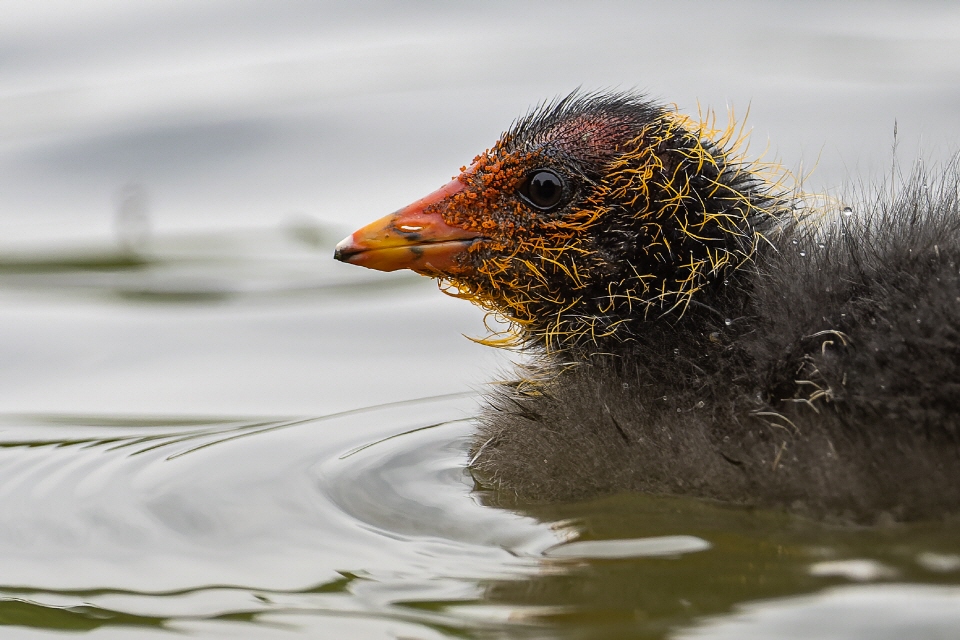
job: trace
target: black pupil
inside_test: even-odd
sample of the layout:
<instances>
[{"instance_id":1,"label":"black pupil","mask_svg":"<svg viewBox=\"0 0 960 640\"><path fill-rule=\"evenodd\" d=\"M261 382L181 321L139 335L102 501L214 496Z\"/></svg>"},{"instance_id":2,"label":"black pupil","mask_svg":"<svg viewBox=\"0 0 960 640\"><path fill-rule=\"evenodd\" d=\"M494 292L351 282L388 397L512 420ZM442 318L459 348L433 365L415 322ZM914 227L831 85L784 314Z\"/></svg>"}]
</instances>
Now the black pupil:
<instances>
[{"instance_id":1,"label":"black pupil","mask_svg":"<svg viewBox=\"0 0 960 640\"><path fill-rule=\"evenodd\" d=\"M562 193L562 183L559 177L551 171L541 170L532 174L529 181L528 188L528 196L531 202L538 207L546 209L555 206L560 200Z\"/></svg>"}]
</instances>

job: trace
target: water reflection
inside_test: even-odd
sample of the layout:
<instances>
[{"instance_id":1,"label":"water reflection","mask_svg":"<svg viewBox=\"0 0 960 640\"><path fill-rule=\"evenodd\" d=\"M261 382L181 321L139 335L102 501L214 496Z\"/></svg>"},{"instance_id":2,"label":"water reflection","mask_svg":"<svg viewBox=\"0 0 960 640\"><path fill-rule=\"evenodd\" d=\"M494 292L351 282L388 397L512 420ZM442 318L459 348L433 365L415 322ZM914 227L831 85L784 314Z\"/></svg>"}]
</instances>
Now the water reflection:
<instances>
[{"instance_id":1,"label":"water reflection","mask_svg":"<svg viewBox=\"0 0 960 640\"><path fill-rule=\"evenodd\" d=\"M0 286L4 290L46 292L58 296L73 294L119 297L142 301L203 303L224 301L239 297L279 298L300 293L310 294L339 289L357 295L366 289L381 290L420 282L409 273L386 279L372 277L366 273L350 274L333 267L326 247L334 243L335 232L306 217L294 218L284 227L225 232L167 234L151 239L148 234L149 220L137 200L144 195L135 189L121 204L115 241L61 246L47 250L7 251L0 258Z\"/></svg>"},{"instance_id":2,"label":"water reflection","mask_svg":"<svg viewBox=\"0 0 960 640\"><path fill-rule=\"evenodd\" d=\"M691 553L604 558L588 552L578 558L575 551L555 559L548 553L541 575L488 583L485 599L529 608L528 622L549 626L565 637L757 637L796 638L819 637L861 637L857 620L872 619L869 628L885 628L888 637L935 637L956 630L960 593L954 585L960 576L933 573L922 561L921 549L958 550L958 524L929 524L879 530L834 528L784 514L722 507L692 500L623 495L573 505L526 507L521 512L545 522L560 520L578 528L581 540L635 540L642 549L644 542L676 539L678 535L710 543ZM838 564L850 558L891 568L868 579L883 582L896 578L898 583L853 588L840 586L852 579L849 575L824 574L814 569L828 559ZM878 602L899 596L911 602L911 609L879 606ZM917 608L931 612L916 636ZM807 620L802 626L792 624L799 616ZM733 612L732 619L717 615ZM849 613L847 622L835 623Z\"/></svg>"},{"instance_id":3,"label":"water reflection","mask_svg":"<svg viewBox=\"0 0 960 640\"><path fill-rule=\"evenodd\" d=\"M959 597L956 566L942 560L960 557L958 525L947 523L864 529L834 528L785 514L728 508L692 500L623 495L573 504L484 506L510 498L477 491L464 467L476 397L458 394L308 419L238 420L112 419L94 416L6 416L0 426L0 565L4 570L0 618L6 624L51 629L135 628L266 637L327 630L332 616L345 630L362 629L376 637L403 627L414 636L519 637L669 637L687 628L679 637L813 637L834 632L833 619L820 613L841 611L849 627L869 615L874 626L904 631L920 621L931 637L956 625ZM886 566L887 572L859 576L822 567ZM879 583L856 588L842 585L863 579ZM909 602L911 607L881 606L887 600ZM798 616L808 619L801 627L790 623Z\"/></svg>"},{"instance_id":4,"label":"water reflection","mask_svg":"<svg viewBox=\"0 0 960 640\"><path fill-rule=\"evenodd\" d=\"M168 637L551 638L951 637L959 627L960 537L956 522L843 531L778 514L728 509L694 501L624 495L558 506L519 504L510 496L474 491L462 447L484 382L509 374L509 358L463 339L482 334L481 313L411 276L370 273L331 262L332 245L347 231L440 186L526 107L575 87L640 87L692 113L703 107L751 109L757 155L767 142L788 167L819 165L806 186L816 188L889 174L894 121L907 164L920 149L933 160L951 157L960 141L957 118L957 7L950 3L699 3L486 4L177 3L96 1L84 3L8 3L0 29L0 448L0 622L3 638L38 638L79 630L94 638Z\"/></svg>"},{"instance_id":5,"label":"water reflection","mask_svg":"<svg viewBox=\"0 0 960 640\"><path fill-rule=\"evenodd\" d=\"M365 637L778 637L857 636L859 629L881 627L893 636L920 628L930 638L957 628L960 524L947 522L874 529L839 529L774 512L727 508L691 500L625 495L566 505L522 504L511 496L477 490L467 468L466 450L479 397L468 381L494 378L493 367L464 372L476 346L453 332L445 303L478 321L473 309L441 297L427 282L405 277L386 282L353 269L345 280L322 246L339 235L302 219L281 229L212 234L158 234L137 248L93 246L7 257L0 265L0 295L13 303L1 318L9 336L42 336L50 361L7 345L8 359L24 363L16 375L35 396L0 391L8 411L0 420L0 624L23 631L85 630L95 636L144 637L176 633L262 638L338 632ZM368 393L400 395L402 401L310 417L276 417L269 408L292 405L274 392L296 379L329 408L373 404L338 391L344 378L355 395L359 379ZM55 353L86 321L96 367L71 371L73 353ZM143 414L150 402L129 393L136 388L154 393L180 380L173 411ZM219 399L205 386L206 409L190 417L185 389L217 379L230 394ZM101 410L87 413L12 411L19 403L34 406L91 404ZM271 337L262 353L284 353L283 366L271 369L253 341ZM237 392L245 360L256 374L252 393ZM455 391L417 401L417 391L445 387ZM189 362L215 364L213 379ZM116 356L136 347L133 379L128 359ZM312 354L305 346L318 334L323 346ZM227 416L223 406L257 408ZM204 323L203 340L187 339ZM66 309L85 310L89 317L64 314ZM350 326L355 341L336 332ZM325 382L311 377L328 367Z\"/></svg>"},{"instance_id":6,"label":"water reflection","mask_svg":"<svg viewBox=\"0 0 960 640\"><path fill-rule=\"evenodd\" d=\"M5 599L1 609L11 625L32 619L35 626L89 628L100 625L167 625L172 621L224 618L258 620L261 613L349 614L458 626L442 612L416 612L416 602L475 601L480 597L479 579L534 570L536 553L560 539L552 529L508 512L487 509L468 498L473 485L464 478L462 448L457 443L471 427L464 418L474 408L475 398L462 394L305 420L223 421L106 420L93 417L7 417L2 430L0 565L4 567Z\"/></svg>"}]
</instances>

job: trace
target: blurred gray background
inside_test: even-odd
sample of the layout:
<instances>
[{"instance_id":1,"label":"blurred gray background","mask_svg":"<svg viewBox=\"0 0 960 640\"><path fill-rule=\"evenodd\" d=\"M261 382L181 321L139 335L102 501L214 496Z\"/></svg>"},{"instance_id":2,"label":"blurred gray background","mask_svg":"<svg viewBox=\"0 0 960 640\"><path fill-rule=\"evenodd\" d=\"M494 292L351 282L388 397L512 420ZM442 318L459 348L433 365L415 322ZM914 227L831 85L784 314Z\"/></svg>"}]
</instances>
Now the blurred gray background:
<instances>
[{"instance_id":1,"label":"blurred gray background","mask_svg":"<svg viewBox=\"0 0 960 640\"><path fill-rule=\"evenodd\" d=\"M269 225L306 215L347 229L393 210L443 183L531 105L579 87L639 89L694 114L700 107L751 115L752 149L805 172L817 166L806 185L816 189L833 188L849 180L874 180L889 170L896 121L901 159L909 164L921 151L932 161L942 161L960 146L960 2L857 2L738 1L734 2L372 2L91 0L86 2L5 0L0 21L0 247L111 235L118 192L130 183L141 185L148 197L151 226L156 230L213 229Z\"/></svg>"}]
</instances>

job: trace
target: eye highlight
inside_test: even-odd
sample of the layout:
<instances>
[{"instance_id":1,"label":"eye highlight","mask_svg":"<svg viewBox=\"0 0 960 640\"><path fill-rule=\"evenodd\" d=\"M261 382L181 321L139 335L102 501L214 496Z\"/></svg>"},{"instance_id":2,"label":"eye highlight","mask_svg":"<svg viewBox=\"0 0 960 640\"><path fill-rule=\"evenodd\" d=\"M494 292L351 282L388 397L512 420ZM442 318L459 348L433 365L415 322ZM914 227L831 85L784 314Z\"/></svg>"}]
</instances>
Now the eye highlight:
<instances>
[{"instance_id":1,"label":"eye highlight","mask_svg":"<svg viewBox=\"0 0 960 640\"><path fill-rule=\"evenodd\" d=\"M548 169L538 169L529 174L518 189L518 193L525 202L533 207L542 211L550 211L559 205L563 195L565 182L557 173Z\"/></svg>"}]
</instances>

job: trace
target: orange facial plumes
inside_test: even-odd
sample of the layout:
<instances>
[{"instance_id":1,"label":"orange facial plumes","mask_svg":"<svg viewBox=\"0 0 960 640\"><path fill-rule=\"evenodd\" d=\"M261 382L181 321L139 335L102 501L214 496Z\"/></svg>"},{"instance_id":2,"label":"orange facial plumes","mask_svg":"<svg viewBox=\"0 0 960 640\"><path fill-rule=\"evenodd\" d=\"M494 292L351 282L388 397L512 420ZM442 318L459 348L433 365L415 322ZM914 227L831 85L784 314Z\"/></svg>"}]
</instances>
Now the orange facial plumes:
<instances>
[{"instance_id":1,"label":"orange facial plumes","mask_svg":"<svg viewBox=\"0 0 960 640\"><path fill-rule=\"evenodd\" d=\"M449 294L468 299L513 324L512 344L535 345L553 351L631 339L641 333L645 322L684 314L692 302L708 306L725 280L750 260L765 230L788 210L776 187L761 177L760 166L743 161L737 150L743 140L731 126L722 131L640 98L622 95L573 96L540 108L520 120L455 179L461 184L447 197L435 198L420 213L441 218L444 225L476 236L442 268L433 271ZM416 237L421 248L444 239Z\"/></svg>"}]
</instances>

